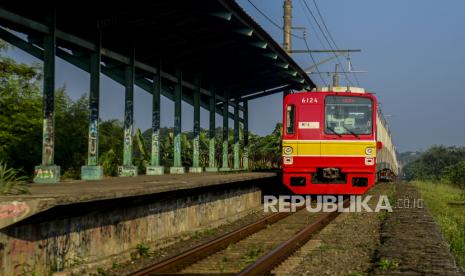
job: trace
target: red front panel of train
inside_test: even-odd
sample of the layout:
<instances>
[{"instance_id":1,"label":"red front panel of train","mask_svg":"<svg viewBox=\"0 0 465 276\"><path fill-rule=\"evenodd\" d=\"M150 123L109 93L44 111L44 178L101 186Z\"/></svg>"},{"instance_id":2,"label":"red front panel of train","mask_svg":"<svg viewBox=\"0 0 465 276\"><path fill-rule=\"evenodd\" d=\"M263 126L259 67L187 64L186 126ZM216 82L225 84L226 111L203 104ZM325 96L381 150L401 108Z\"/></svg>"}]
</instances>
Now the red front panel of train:
<instances>
[{"instance_id":1,"label":"red front panel of train","mask_svg":"<svg viewBox=\"0 0 465 276\"><path fill-rule=\"evenodd\" d=\"M307 92L288 95L285 99L284 107L283 158L283 183L296 194L363 194L374 184L375 180L376 157L375 122L376 99L370 94L315 92Z\"/></svg>"}]
</instances>

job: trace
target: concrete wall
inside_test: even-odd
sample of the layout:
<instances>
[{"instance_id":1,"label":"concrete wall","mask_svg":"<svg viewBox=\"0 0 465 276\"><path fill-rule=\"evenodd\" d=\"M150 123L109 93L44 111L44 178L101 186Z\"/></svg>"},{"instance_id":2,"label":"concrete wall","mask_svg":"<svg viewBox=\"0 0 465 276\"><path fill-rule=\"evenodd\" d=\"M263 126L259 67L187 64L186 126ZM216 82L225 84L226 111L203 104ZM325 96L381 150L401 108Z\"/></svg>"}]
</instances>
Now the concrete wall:
<instances>
[{"instance_id":1,"label":"concrete wall","mask_svg":"<svg viewBox=\"0 0 465 276\"><path fill-rule=\"evenodd\" d=\"M80 264L99 261L115 254L119 254L135 248L138 243L156 243L164 238L177 235L183 232L210 225L223 219L243 214L248 210L258 207L261 201L261 191L257 186L249 184L212 189L192 190L175 194L170 192L151 196L142 196L97 202L81 203L75 205L58 206L41 214L4 229L0 230L0 253L1 275L14 275L34 272L38 275L44 275Z\"/></svg>"}]
</instances>

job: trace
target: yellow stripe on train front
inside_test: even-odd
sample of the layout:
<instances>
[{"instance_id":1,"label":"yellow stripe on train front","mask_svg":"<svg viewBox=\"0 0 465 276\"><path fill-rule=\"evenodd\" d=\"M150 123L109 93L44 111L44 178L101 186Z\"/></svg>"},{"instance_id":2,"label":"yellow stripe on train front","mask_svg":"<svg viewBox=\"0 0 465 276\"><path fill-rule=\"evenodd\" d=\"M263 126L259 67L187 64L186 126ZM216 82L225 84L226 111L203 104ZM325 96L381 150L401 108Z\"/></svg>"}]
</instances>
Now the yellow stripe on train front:
<instances>
[{"instance_id":1,"label":"yellow stripe on train front","mask_svg":"<svg viewBox=\"0 0 465 276\"><path fill-rule=\"evenodd\" d=\"M376 142L372 141L362 141L356 140L352 141L330 140L327 141L323 140L283 140L283 155L290 156L345 156L376 157ZM292 150L288 149L292 147Z\"/></svg>"}]
</instances>

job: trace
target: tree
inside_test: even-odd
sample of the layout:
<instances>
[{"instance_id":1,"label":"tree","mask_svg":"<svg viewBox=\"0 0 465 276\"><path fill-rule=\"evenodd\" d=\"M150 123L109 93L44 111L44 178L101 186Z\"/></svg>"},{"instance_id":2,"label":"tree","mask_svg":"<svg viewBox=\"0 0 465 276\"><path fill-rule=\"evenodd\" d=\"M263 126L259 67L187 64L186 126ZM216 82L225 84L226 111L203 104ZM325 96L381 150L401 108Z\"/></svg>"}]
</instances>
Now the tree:
<instances>
[{"instance_id":1,"label":"tree","mask_svg":"<svg viewBox=\"0 0 465 276\"><path fill-rule=\"evenodd\" d=\"M465 189L465 160L461 161L456 164L449 166L444 169L444 179L448 181L448 182L461 188L461 189Z\"/></svg>"},{"instance_id":2,"label":"tree","mask_svg":"<svg viewBox=\"0 0 465 276\"><path fill-rule=\"evenodd\" d=\"M33 172L34 166L40 163L41 159L42 123L42 101L40 85L41 81L41 69L39 65L33 65L19 64L10 58L5 57L1 55L6 47L4 42L0 40L0 159L7 163L13 168L21 170L21 173L31 176Z\"/></svg>"},{"instance_id":3,"label":"tree","mask_svg":"<svg viewBox=\"0 0 465 276\"><path fill-rule=\"evenodd\" d=\"M79 178L81 166L85 164L87 158L88 136L88 122L89 118L88 101L87 97L83 95L77 101L72 101L66 93L66 87L60 87L55 93L55 163L61 166L63 176L71 178Z\"/></svg>"},{"instance_id":4,"label":"tree","mask_svg":"<svg viewBox=\"0 0 465 276\"><path fill-rule=\"evenodd\" d=\"M435 145L421 154L411 162L404 166L403 170L407 179L410 180L416 179L421 180L428 180L437 181L441 179L446 167L456 164L465 159L465 148L439 146Z\"/></svg>"},{"instance_id":5,"label":"tree","mask_svg":"<svg viewBox=\"0 0 465 276\"><path fill-rule=\"evenodd\" d=\"M118 171L118 166L122 164L123 156L123 139L124 133L123 122L114 119L106 121L100 123L99 128L99 146L100 164L102 164L104 170L104 174L110 176L116 176Z\"/></svg>"}]
</instances>

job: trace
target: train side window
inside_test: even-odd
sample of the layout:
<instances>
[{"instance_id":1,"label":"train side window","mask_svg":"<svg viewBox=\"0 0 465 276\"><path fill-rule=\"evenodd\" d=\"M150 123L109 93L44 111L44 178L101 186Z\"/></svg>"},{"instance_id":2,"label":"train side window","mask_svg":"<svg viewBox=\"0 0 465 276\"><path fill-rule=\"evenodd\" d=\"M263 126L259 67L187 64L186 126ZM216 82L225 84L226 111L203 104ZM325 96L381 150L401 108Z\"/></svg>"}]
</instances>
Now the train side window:
<instances>
[{"instance_id":1,"label":"train side window","mask_svg":"<svg viewBox=\"0 0 465 276\"><path fill-rule=\"evenodd\" d=\"M293 105L288 105L286 108L286 133L289 134L294 134L295 132L295 106Z\"/></svg>"}]
</instances>

